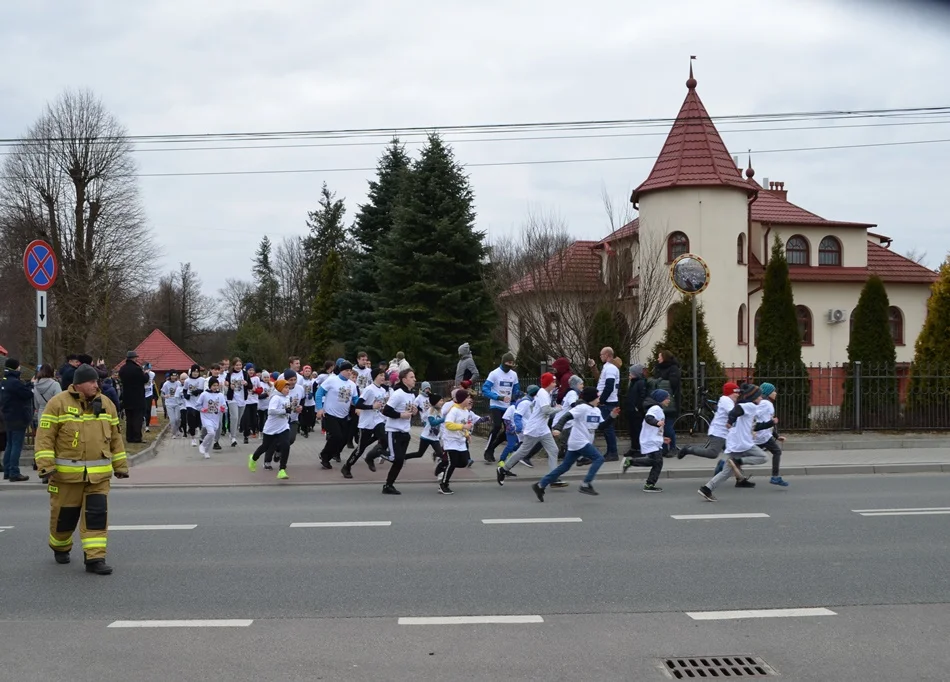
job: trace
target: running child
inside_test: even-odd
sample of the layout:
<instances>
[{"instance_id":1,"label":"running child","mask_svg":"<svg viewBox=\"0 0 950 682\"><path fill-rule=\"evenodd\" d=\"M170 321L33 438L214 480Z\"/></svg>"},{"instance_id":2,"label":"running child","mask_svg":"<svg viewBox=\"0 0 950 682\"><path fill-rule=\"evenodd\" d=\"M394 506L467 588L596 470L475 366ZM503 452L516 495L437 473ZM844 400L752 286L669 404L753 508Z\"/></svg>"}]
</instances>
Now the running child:
<instances>
[{"instance_id":1,"label":"running child","mask_svg":"<svg viewBox=\"0 0 950 682\"><path fill-rule=\"evenodd\" d=\"M204 459L210 459L210 452L223 415L227 408L225 398L220 392L219 380L215 377L209 377L207 388L200 396L197 402L200 415L202 429L205 434L198 448Z\"/></svg>"},{"instance_id":2,"label":"running child","mask_svg":"<svg viewBox=\"0 0 950 682\"><path fill-rule=\"evenodd\" d=\"M279 458L279 469L277 478L283 480L289 478L286 472L287 461L289 457L290 438L290 430L289 419L293 409L288 396L290 389L287 381L281 378L274 382L273 391L268 403L267 419L262 430L262 442L248 460L248 467L251 472L256 472L257 462L261 455L265 455L264 469L272 470L271 462L276 451Z\"/></svg>"}]
</instances>

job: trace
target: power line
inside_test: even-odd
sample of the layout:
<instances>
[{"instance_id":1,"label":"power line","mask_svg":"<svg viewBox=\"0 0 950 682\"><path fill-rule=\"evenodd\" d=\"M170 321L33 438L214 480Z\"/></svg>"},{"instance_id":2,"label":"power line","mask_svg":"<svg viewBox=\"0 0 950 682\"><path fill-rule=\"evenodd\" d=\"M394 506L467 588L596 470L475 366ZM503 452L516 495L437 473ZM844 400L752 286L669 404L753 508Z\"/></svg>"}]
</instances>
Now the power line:
<instances>
[{"instance_id":1,"label":"power line","mask_svg":"<svg viewBox=\"0 0 950 682\"><path fill-rule=\"evenodd\" d=\"M136 148L135 153L250 150L361 147L370 146L377 147L389 144L389 139L366 142L328 142L266 145L237 145L221 146ZM950 118L939 120L917 121L905 121L886 123L845 124L826 126L812 126L741 128L726 128L718 130L722 134L771 132L830 131L868 128L899 127L950 124ZM478 143L524 141L552 141L665 136L669 131L663 131L628 133L606 133L587 135L561 135L446 139L447 143L454 144L474 142ZM423 144L425 139L403 141L409 145ZM0 152L0 156L14 155L19 153L14 151Z\"/></svg>"},{"instance_id":2,"label":"power line","mask_svg":"<svg viewBox=\"0 0 950 682\"><path fill-rule=\"evenodd\" d=\"M115 138L130 142L152 143L169 142L284 139L323 137L345 137L425 135L431 133L469 133L474 134L542 130L574 130L609 127L654 126L670 126L677 118L634 118L620 119L455 125L336 129L289 131L259 131L216 133L175 133L144 135L131 135ZM715 122L772 122L806 120L833 120L839 118L867 118L950 114L950 107L945 106L855 110L833 110L763 114L738 114L710 117ZM44 137L40 138L0 138L0 143L5 146L60 141L78 141L77 138Z\"/></svg>"}]
</instances>

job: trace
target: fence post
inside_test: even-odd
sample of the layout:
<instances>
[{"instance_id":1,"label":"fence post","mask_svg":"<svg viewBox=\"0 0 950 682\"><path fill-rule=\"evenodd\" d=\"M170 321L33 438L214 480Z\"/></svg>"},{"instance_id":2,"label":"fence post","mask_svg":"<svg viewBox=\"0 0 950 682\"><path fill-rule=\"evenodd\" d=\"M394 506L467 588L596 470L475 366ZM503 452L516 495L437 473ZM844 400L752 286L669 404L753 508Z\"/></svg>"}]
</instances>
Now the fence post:
<instances>
[{"instance_id":1,"label":"fence post","mask_svg":"<svg viewBox=\"0 0 950 682\"><path fill-rule=\"evenodd\" d=\"M854 361L854 388L855 394L854 398L855 412L855 431L859 433L861 432L861 388L862 366L861 361Z\"/></svg>"}]
</instances>

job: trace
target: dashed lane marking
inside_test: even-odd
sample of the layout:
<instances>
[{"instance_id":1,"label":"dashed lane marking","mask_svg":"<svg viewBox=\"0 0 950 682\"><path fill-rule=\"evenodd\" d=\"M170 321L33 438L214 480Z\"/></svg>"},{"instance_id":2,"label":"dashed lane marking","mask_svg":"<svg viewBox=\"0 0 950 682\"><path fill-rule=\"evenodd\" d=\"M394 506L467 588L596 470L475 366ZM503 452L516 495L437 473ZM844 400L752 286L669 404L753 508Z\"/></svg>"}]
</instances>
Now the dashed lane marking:
<instances>
[{"instance_id":1,"label":"dashed lane marking","mask_svg":"<svg viewBox=\"0 0 950 682\"><path fill-rule=\"evenodd\" d=\"M107 626L110 628L167 628L190 627L249 627L254 621L250 619L246 620L234 619L230 620L140 620L114 621Z\"/></svg>"},{"instance_id":2,"label":"dashed lane marking","mask_svg":"<svg viewBox=\"0 0 950 682\"><path fill-rule=\"evenodd\" d=\"M543 618L539 615L501 615L497 616L463 616L441 617L402 617L398 619L398 625L456 625L479 624L523 624L544 623Z\"/></svg>"},{"instance_id":3,"label":"dashed lane marking","mask_svg":"<svg viewBox=\"0 0 950 682\"><path fill-rule=\"evenodd\" d=\"M383 527L392 525L392 521L353 521L351 522L307 522L291 523L289 528L320 528L343 527Z\"/></svg>"},{"instance_id":4,"label":"dashed lane marking","mask_svg":"<svg viewBox=\"0 0 950 682\"><path fill-rule=\"evenodd\" d=\"M766 518L770 518L768 514L762 513L734 513L732 514L705 514L683 515L672 515L671 518L678 520L708 520L731 519L743 519Z\"/></svg>"},{"instance_id":5,"label":"dashed lane marking","mask_svg":"<svg viewBox=\"0 0 950 682\"><path fill-rule=\"evenodd\" d=\"M561 523L578 523L582 522L582 518L578 517L562 517L558 518L527 518L515 519L511 518L491 519L482 519L482 523L488 525L515 524Z\"/></svg>"},{"instance_id":6,"label":"dashed lane marking","mask_svg":"<svg viewBox=\"0 0 950 682\"><path fill-rule=\"evenodd\" d=\"M113 531L162 530L191 530L196 528L198 524L165 524L163 525L127 525L109 526L108 530Z\"/></svg>"},{"instance_id":7,"label":"dashed lane marking","mask_svg":"<svg viewBox=\"0 0 950 682\"><path fill-rule=\"evenodd\" d=\"M853 510L852 511L862 516L878 516L931 515L946 515L950 514L950 507L935 507L931 508L905 508L883 509L875 509Z\"/></svg>"},{"instance_id":8,"label":"dashed lane marking","mask_svg":"<svg viewBox=\"0 0 950 682\"><path fill-rule=\"evenodd\" d=\"M694 620L726 620L768 618L805 617L830 616L838 615L833 611L824 608L790 608L786 609L771 609L749 610L693 612L687 612L687 616Z\"/></svg>"}]
</instances>

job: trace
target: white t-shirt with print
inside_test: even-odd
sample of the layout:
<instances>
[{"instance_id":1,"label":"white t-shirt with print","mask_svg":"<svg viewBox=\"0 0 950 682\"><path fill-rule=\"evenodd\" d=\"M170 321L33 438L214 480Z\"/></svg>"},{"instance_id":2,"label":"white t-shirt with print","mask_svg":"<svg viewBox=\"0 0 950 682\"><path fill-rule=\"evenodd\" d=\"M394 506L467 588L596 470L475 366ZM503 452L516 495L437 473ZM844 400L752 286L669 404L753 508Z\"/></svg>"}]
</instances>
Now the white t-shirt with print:
<instances>
[{"instance_id":1,"label":"white t-shirt with print","mask_svg":"<svg viewBox=\"0 0 950 682\"><path fill-rule=\"evenodd\" d=\"M570 409L572 420L568 422L571 426L567 447L568 451L578 451L593 442L598 427L604 420L600 410L586 403L582 403Z\"/></svg>"},{"instance_id":2,"label":"white t-shirt with print","mask_svg":"<svg viewBox=\"0 0 950 682\"><path fill-rule=\"evenodd\" d=\"M612 362L608 362L603 365L597 386L598 393L600 394L600 404L618 402L620 375L619 368ZM608 379L613 379L614 381L612 392L609 396L604 396L603 393Z\"/></svg>"},{"instance_id":3,"label":"white t-shirt with print","mask_svg":"<svg viewBox=\"0 0 950 682\"><path fill-rule=\"evenodd\" d=\"M247 400L244 395L244 376L242 372L234 372L229 375L228 380L230 384L230 388L233 389L233 402L239 406L244 406L247 404Z\"/></svg>"},{"instance_id":4,"label":"white t-shirt with print","mask_svg":"<svg viewBox=\"0 0 950 682\"><path fill-rule=\"evenodd\" d=\"M286 409L289 404L289 398L276 392L270 399L269 406L267 410L267 419L264 425L263 432L266 435L275 435L283 432L289 429L289 421L290 415Z\"/></svg>"},{"instance_id":5,"label":"white t-shirt with print","mask_svg":"<svg viewBox=\"0 0 950 682\"><path fill-rule=\"evenodd\" d=\"M414 396L401 388L399 388L392 393L387 403L388 406L398 413L403 413L408 411L413 403ZM398 432L409 433L411 429L411 419L407 418L398 418L386 417L386 423L385 430L388 432Z\"/></svg>"},{"instance_id":6,"label":"white t-shirt with print","mask_svg":"<svg viewBox=\"0 0 950 682\"><path fill-rule=\"evenodd\" d=\"M289 421L294 423L299 421L300 415L296 410L297 407L303 407L305 396L305 391L303 387L299 382L290 391L287 396L290 402L292 409Z\"/></svg>"},{"instance_id":7,"label":"white t-shirt with print","mask_svg":"<svg viewBox=\"0 0 950 682\"><path fill-rule=\"evenodd\" d=\"M446 450L459 451L465 452L468 448L468 443L465 435L466 431L470 432L475 421L475 417L472 412L463 408L456 404L451 407L446 417L445 424L460 424L464 425L464 430L454 430L446 428L443 440L443 445Z\"/></svg>"},{"instance_id":8,"label":"white t-shirt with print","mask_svg":"<svg viewBox=\"0 0 950 682\"><path fill-rule=\"evenodd\" d=\"M371 430L381 421L381 406L378 410L371 407L374 403L380 402L384 405L388 397L388 392L385 388L371 384L362 390L360 397L369 407L360 409L358 426L360 429Z\"/></svg>"},{"instance_id":9,"label":"white t-shirt with print","mask_svg":"<svg viewBox=\"0 0 950 682\"><path fill-rule=\"evenodd\" d=\"M353 399L357 394L356 385L351 381L333 373L319 387L325 391L322 404L323 409L327 414L340 419L348 418Z\"/></svg>"},{"instance_id":10,"label":"white t-shirt with print","mask_svg":"<svg viewBox=\"0 0 950 682\"><path fill-rule=\"evenodd\" d=\"M640 446L640 450L643 455L654 453L662 450L664 444L663 437L663 427L652 426L645 421L643 421L639 438ZM653 405L647 410L646 414L655 418L658 422L666 420L662 407L658 405Z\"/></svg>"},{"instance_id":11,"label":"white t-shirt with print","mask_svg":"<svg viewBox=\"0 0 950 682\"><path fill-rule=\"evenodd\" d=\"M772 422L775 415L774 403L764 398L759 405L755 421L757 423ZM754 445L762 445L768 442L774 436L774 429L769 428L753 432Z\"/></svg>"},{"instance_id":12,"label":"white t-shirt with print","mask_svg":"<svg viewBox=\"0 0 950 682\"><path fill-rule=\"evenodd\" d=\"M223 412L226 408L227 402L225 396L219 392L213 392L205 391L198 399L198 408L200 412L201 424L207 431L212 432L216 431L220 422Z\"/></svg>"},{"instance_id":13,"label":"white t-shirt with print","mask_svg":"<svg viewBox=\"0 0 950 682\"><path fill-rule=\"evenodd\" d=\"M246 402L247 405L259 405L259 396L255 391L261 384L260 378L256 375L250 378L250 382L248 396Z\"/></svg>"}]
</instances>

